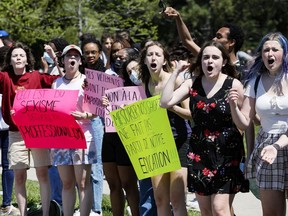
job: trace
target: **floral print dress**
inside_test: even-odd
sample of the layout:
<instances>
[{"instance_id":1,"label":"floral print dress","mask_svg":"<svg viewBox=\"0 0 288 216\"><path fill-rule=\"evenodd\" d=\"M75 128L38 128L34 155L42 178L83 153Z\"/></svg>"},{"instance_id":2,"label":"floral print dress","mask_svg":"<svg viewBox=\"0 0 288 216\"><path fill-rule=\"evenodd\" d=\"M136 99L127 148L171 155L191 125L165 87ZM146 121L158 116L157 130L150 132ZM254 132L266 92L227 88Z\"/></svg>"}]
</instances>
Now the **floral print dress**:
<instances>
[{"instance_id":1,"label":"floral print dress","mask_svg":"<svg viewBox=\"0 0 288 216\"><path fill-rule=\"evenodd\" d=\"M220 90L211 98L207 98L204 90L202 86L201 77L196 78L190 91L190 108L192 115L192 134L190 142L188 157L189 187L194 189L198 194L205 195L209 195L217 193L224 193L233 194L241 191L243 192L248 190L248 183L239 167L240 162L245 154L242 135L236 127L232 119L229 103L227 96L229 90L232 86L233 78L227 76Z\"/></svg>"}]
</instances>

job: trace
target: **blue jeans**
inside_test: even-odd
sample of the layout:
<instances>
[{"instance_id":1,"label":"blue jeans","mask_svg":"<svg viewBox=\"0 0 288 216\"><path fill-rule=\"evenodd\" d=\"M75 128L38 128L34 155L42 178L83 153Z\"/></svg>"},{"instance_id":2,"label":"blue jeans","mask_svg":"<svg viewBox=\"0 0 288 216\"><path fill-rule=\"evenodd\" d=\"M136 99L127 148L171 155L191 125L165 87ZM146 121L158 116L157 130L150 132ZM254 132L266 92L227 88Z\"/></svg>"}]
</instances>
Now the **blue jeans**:
<instances>
[{"instance_id":1,"label":"blue jeans","mask_svg":"<svg viewBox=\"0 0 288 216\"><path fill-rule=\"evenodd\" d=\"M143 216L157 216L157 208L154 197L152 183L150 178L145 178L147 179L139 180L140 194L140 215Z\"/></svg>"},{"instance_id":2,"label":"blue jeans","mask_svg":"<svg viewBox=\"0 0 288 216\"><path fill-rule=\"evenodd\" d=\"M94 142L96 146L97 156L97 162L96 164L92 164L91 171L91 178L93 193L93 201L92 210L95 212L102 212L102 204L103 184L103 176L102 155L102 145L104 133L104 121L101 117L97 117L91 120L93 130L93 134Z\"/></svg>"},{"instance_id":3,"label":"blue jeans","mask_svg":"<svg viewBox=\"0 0 288 216\"><path fill-rule=\"evenodd\" d=\"M14 178L14 174L13 170L10 170L9 167L8 155L9 139L9 134L8 130L2 130L4 131L0 131L0 136L1 154L2 174L2 183L3 197L3 201L2 206L7 206L11 205L12 192L13 188Z\"/></svg>"},{"instance_id":4,"label":"blue jeans","mask_svg":"<svg viewBox=\"0 0 288 216\"><path fill-rule=\"evenodd\" d=\"M51 200L55 200L58 204L62 206L62 187L63 187L61 179L59 175L59 174L58 170L56 166L51 166L48 171L49 172L49 176L51 189Z\"/></svg>"}]
</instances>

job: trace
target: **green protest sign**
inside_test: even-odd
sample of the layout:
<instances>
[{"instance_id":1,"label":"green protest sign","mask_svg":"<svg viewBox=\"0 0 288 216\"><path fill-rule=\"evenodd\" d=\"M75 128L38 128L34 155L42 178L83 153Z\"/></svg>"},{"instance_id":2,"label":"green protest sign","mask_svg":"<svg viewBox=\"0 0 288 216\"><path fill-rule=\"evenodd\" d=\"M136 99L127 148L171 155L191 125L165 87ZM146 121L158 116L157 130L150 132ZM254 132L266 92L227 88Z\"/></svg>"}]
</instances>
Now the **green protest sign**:
<instances>
[{"instance_id":1,"label":"green protest sign","mask_svg":"<svg viewBox=\"0 0 288 216\"><path fill-rule=\"evenodd\" d=\"M181 168L177 150L174 138L171 129L167 114L167 110L162 108L159 106L160 96L156 96L133 103L127 106L123 109L116 110L110 113L114 123L114 125L129 156L137 175L138 179L142 179L164 173L173 171Z\"/></svg>"}]
</instances>

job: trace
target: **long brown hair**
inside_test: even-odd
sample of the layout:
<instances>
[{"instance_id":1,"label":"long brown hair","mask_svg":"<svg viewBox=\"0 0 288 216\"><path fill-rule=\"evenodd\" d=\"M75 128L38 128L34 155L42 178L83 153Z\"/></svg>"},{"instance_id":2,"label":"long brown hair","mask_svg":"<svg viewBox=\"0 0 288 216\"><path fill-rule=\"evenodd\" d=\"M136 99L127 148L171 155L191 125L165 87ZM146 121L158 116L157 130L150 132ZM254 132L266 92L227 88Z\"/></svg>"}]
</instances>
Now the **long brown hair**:
<instances>
[{"instance_id":1,"label":"long brown hair","mask_svg":"<svg viewBox=\"0 0 288 216\"><path fill-rule=\"evenodd\" d=\"M160 47L163 51L164 58L167 63L164 65L163 66L163 70L167 72L171 72L172 70L172 65L170 61L169 60L169 53L161 43L157 41L153 41L149 42L149 45L145 46L142 50L140 55L140 59L139 64L140 65L139 70L139 78L141 79L142 83L148 83L151 75L145 62L146 57L148 48L155 45L156 46Z\"/></svg>"},{"instance_id":2,"label":"long brown hair","mask_svg":"<svg viewBox=\"0 0 288 216\"><path fill-rule=\"evenodd\" d=\"M209 46L213 46L220 50L222 54L223 61L225 61L226 59L227 63L222 67L222 73L226 74L231 77L239 79L239 75L240 75L236 70L235 66L232 63L230 59L228 51L225 48L222 44L216 41L208 41L202 46L200 51L197 57L196 62L191 68L190 71L192 76L192 71L194 75L202 76L204 73L202 67L202 58L204 49Z\"/></svg>"}]
</instances>

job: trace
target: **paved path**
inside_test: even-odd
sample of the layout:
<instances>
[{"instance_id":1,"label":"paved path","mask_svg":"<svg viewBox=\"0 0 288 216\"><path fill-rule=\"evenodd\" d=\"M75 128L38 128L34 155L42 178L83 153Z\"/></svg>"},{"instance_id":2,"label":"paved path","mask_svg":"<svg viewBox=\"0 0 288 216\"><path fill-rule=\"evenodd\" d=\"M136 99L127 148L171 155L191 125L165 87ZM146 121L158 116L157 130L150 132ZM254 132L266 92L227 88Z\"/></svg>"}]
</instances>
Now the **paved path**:
<instances>
[{"instance_id":1,"label":"paved path","mask_svg":"<svg viewBox=\"0 0 288 216\"><path fill-rule=\"evenodd\" d=\"M253 194L251 192L249 193L238 193L235 198L233 205L235 213L236 216L261 216L262 214L261 204L259 200L255 198ZM33 180L37 180L35 173L35 169L29 169L28 172L28 179ZM104 181L103 192L103 194L105 194L109 195L110 191L108 185L106 181ZM195 198L194 194L189 193L187 197L187 201L191 201Z\"/></svg>"}]
</instances>

